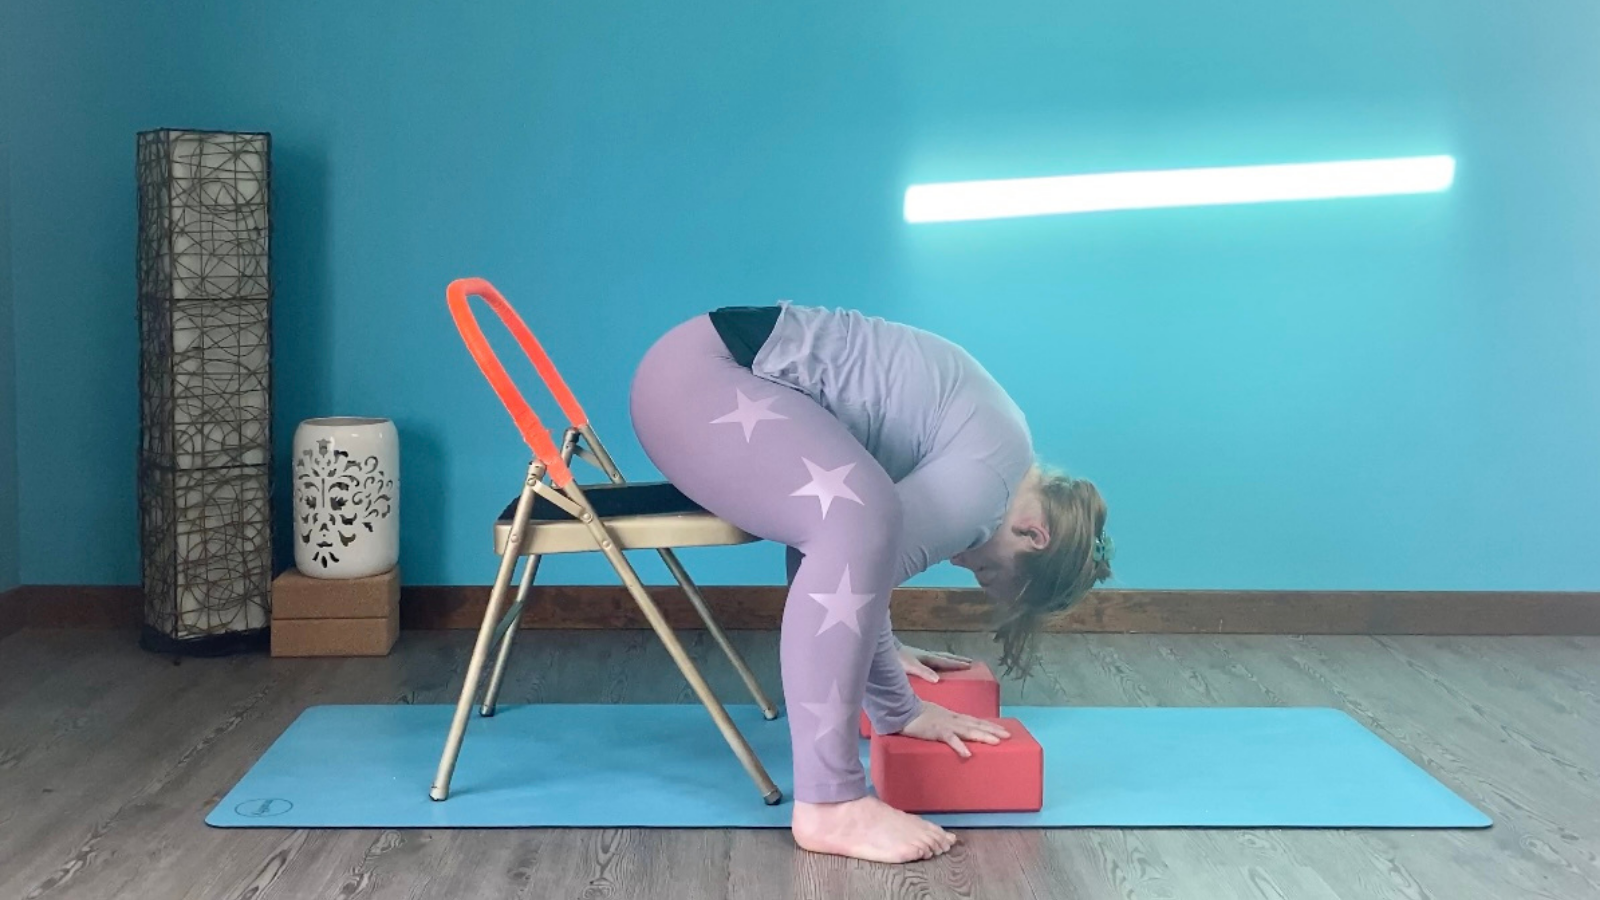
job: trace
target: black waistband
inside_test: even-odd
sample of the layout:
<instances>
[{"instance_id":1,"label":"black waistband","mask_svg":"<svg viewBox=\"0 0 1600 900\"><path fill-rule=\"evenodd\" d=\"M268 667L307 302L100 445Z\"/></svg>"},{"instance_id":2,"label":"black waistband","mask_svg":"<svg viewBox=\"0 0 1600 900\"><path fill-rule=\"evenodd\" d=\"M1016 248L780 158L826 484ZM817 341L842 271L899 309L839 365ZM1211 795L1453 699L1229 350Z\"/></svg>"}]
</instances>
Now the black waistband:
<instances>
[{"instance_id":1,"label":"black waistband","mask_svg":"<svg viewBox=\"0 0 1600 900\"><path fill-rule=\"evenodd\" d=\"M709 315L712 322L735 361L742 367L749 368L774 329L781 310L778 306L759 307L725 307L712 311Z\"/></svg>"}]
</instances>

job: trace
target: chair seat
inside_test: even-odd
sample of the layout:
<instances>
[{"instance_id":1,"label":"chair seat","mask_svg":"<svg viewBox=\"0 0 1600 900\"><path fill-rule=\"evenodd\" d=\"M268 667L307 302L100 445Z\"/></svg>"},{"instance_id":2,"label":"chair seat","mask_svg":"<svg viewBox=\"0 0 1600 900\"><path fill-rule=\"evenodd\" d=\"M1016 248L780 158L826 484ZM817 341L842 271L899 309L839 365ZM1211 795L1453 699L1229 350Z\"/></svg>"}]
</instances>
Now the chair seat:
<instances>
[{"instance_id":1,"label":"chair seat","mask_svg":"<svg viewBox=\"0 0 1600 900\"><path fill-rule=\"evenodd\" d=\"M713 515L666 482L643 482L639 483L583 485L581 490L622 550L739 545L760 540ZM524 532L520 555L590 552L599 550L587 526L542 496L536 495L529 525ZM498 518L494 530L494 550L497 555L505 553L518 500L514 497Z\"/></svg>"}]
</instances>

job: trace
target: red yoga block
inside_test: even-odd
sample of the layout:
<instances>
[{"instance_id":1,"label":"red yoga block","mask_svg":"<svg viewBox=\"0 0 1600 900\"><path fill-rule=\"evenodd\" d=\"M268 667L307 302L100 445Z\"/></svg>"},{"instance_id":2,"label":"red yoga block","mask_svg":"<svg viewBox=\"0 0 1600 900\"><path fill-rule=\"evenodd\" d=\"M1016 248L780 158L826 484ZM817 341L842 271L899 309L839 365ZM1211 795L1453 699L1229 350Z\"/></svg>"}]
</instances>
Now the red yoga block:
<instances>
[{"instance_id":1,"label":"red yoga block","mask_svg":"<svg viewBox=\"0 0 1600 900\"><path fill-rule=\"evenodd\" d=\"M998 812L1036 812L1043 806L1043 749L1031 734L1016 719L996 718L1011 736L994 745L965 741L973 756L963 759L947 744L893 735L874 735L870 753L871 778L879 799L891 806L910 813Z\"/></svg>"},{"instance_id":2,"label":"red yoga block","mask_svg":"<svg viewBox=\"0 0 1600 900\"><path fill-rule=\"evenodd\" d=\"M975 660L969 669L940 672L940 681L934 684L914 675L908 677L914 693L922 699L955 712L980 718L997 718L1000 714L1000 683L986 664ZM864 711L859 716L860 737L873 737L870 721Z\"/></svg>"}]
</instances>

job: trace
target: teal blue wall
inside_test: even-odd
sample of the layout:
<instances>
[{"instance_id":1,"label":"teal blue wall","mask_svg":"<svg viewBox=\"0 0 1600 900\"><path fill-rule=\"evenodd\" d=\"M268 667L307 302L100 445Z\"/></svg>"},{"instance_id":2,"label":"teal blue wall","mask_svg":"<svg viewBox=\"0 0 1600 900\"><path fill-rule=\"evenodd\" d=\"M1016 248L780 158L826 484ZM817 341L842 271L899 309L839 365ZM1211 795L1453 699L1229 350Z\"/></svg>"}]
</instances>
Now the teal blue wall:
<instances>
[{"instance_id":1,"label":"teal blue wall","mask_svg":"<svg viewBox=\"0 0 1600 900\"><path fill-rule=\"evenodd\" d=\"M626 429L625 390L633 362L663 328L716 304L774 301L850 306L950 334L988 363L1029 413L1042 455L1102 484L1119 544L1119 584L1151 588L1600 589L1600 376L1600 120L1589 114L1600 95L1600 7L1587 0L1308 4L1079 3L761 4L716 0L687 4L341 3L134 5L81 1L29 11L22 66L42 80L17 101L28 139L12 151L23 581L125 583L138 580L133 471L137 357L133 302L132 132L155 125L272 130L276 146L277 404L281 460L295 422L312 415L390 415L403 431L403 560L409 583L483 583L493 576L487 528L520 476L526 452L451 328L442 295L450 278L479 273L499 284L544 337L629 472L651 474ZM899 219L901 191L915 181L1435 153L1457 156L1457 186L1444 195L912 226ZM707 583L780 581L776 547L691 554ZM566 582L611 581L603 563L556 559L548 576ZM943 568L923 583L969 583Z\"/></svg>"},{"instance_id":2,"label":"teal blue wall","mask_svg":"<svg viewBox=\"0 0 1600 900\"><path fill-rule=\"evenodd\" d=\"M16 449L18 478L20 578L23 583L137 583L139 579L135 470L138 433L137 326L135 318L133 132L180 105L179 97L166 95L177 83L161 79L158 58L174 63L183 31L168 36L153 16L155 4L110 0L73 0L57 4L7 4L5 71L11 153L11 251L16 360Z\"/></svg>"},{"instance_id":3,"label":"teal blue wall","mask_svg":"<svg viewBox=\"0 0 1600 900\"><path fill-rule=\"evenodd\" d=\"M0 593L17 586L20 579L18 535L18 495L15 342L11 255L11 218L10 149L13 139L13 124L10 114L10 96L13 80L9 59L11 42L8 13L0 10Z\"/></svg>"},{"instance_id":4,"label":"teal blue wall","mask_svg":"<svg viewBox=\"0 0 1600 900\"><path fill-rule=\"evenodd\" d=\"M0 102L0 593L16 586L20 577L18 561L17 448L14 320L10 252L9 128L4 124L4 105Z\"/></svg>"}]
</instances>

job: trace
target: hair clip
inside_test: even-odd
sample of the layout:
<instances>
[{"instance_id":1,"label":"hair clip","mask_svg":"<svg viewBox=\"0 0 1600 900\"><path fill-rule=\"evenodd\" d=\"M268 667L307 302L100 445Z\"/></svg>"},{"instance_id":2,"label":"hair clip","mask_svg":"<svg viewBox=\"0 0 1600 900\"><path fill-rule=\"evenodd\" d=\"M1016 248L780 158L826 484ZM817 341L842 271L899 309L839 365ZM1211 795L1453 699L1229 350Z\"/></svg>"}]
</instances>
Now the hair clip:
<instances>
[{"instance_id":1,"label":"hair clip","mask_svg":"<svg viewBox=\"0 0 1600 900\"><path fill-rule=\"evenodd\" d=\"M1109 562L1115 557L1115 543L1109 535L1103 534L1095 539L1093 551L1093 557L1096 562Z\"/></svg>"}]
</instances>

